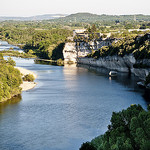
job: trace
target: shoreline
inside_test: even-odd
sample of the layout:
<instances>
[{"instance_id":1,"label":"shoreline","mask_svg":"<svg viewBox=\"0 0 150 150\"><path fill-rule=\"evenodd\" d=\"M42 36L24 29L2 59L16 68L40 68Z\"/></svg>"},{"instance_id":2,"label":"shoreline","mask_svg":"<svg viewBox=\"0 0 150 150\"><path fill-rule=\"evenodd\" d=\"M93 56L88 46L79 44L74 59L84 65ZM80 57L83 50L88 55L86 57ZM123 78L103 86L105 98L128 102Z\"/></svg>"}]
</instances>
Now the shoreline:
<instances>
[{"instance_id":1,"label":"shoreline","mask_svg":"<svg viewBox=\"0 0 150 150\"><path fill-rule=\"evenodd\" d=\"M20 86L22 89L22 91L27 91L34 88L37 84L38 83L33 82L23 81L23 82ZM37 76L34 72L33 72L24 68L20 67L14 67L19 70L23 77L24 76L28 74L32 74L36 80Z\"/></svg>"},{"instance_id":2,"label":"shoreline","mask_svg":"<svg viewBox=\"0 0 150 150\"><path fill-rule=\"evenodd\" d=\"M38 84L35 82L22 81L24 82L20 85L21 91L13 95L11 95L11 98L7 98L2 100L1 102L0 100L0 104L4 103L5 102L6 102L12 98L22 94L23 91L27 91L32 89ZM24 75L31 74L33 75L35 79L37 78L37 74L35 74L35 73L31 71L21 67L17 67L15 66L14 68L18 69L22 75L23 78Z\"/></svg>"}]
</instances>

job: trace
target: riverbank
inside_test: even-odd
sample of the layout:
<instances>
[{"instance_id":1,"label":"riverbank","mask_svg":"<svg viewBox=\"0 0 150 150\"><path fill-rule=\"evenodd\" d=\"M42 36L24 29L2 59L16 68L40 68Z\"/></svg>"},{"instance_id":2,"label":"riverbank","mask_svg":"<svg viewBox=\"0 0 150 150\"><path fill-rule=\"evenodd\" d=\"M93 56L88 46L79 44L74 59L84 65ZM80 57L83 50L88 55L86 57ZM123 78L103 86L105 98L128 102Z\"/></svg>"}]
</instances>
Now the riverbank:
<instances>
[{"instance_id":1,"label":"riverbank","mask_svg":"<svg viewBox=\"0 0 150 150\"><path fill-rule=\"evenodd\" d=\"M20 86L22 89L22 91L26 91L34 88L37 84L38 83L33 82L23 81L23 82ZM33 72L24 68L18 67L14 67L17 69L21 72L22 76L22 77L28 74L32 74L36 80L37 76L34 72Z\"/></svg>"},{"instance_id":2,"label":"riverbank","mask_svg":"<svg viewBox=\"0 0 150 150\"><path fill-rule=\"evenodd\" d=\"M3 56L10 56L13 57L11 56L15 57L28 58L36 58L36 56L32 54L23 52L16 51L10 50L2 50L4 51L0 51L1 54L2 52Z\"/></svg>"},{"instance_id":3,"label":"riverbank","mask_svg":"<svg viewBox=\"0 0 150 150\"><path fill-rule=\"evenodd\" d=\"M81 64L82 64L90 66L106 68L110 70L114 70L119 72L132 73L136 76L140 78L141 80L145 80L146 76L149 74L150 70L150 68L134 68L133 65L137 63L136 59L131 55L122 57L118 56L112 56L102 57L98 59L92 58L82 57L84 58L78 58L78 62L76 63ZM150 60L148 61L149 63L150 61Z\"/></svg>"}]
</instances>

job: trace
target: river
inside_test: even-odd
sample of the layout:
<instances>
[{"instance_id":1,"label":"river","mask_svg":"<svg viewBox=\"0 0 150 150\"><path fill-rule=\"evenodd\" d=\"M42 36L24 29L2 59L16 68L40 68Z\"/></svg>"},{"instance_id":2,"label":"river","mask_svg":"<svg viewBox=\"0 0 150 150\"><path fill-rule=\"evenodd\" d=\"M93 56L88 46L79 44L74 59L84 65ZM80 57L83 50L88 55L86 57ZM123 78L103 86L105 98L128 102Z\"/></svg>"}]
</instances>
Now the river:
<instances>
[{"instance_id":1,"label":"river","mask_svg":"<svg viewBox=\"0 0 150 150\"><path fill-rule=\"evenodd\" d=\"M34 89L24 92L19 96L5 103L0 105L0 150L78 150L82 143L90 140L106 131L113 111L120 111L127 108L132 104L141 104L145 109L147 104L147 103L143 96L144 92L143 90L137 87L136 83L139 79L127 74L119 73L117 77L111 78L108 75L108 70L102 69L88 68L84 66L80 66L76 67L75 65L67 66L56 66L40 64L36 64L33 59L14 58L17 66L26 68L34 72L38 75L37 79L34 81L38 83Z\"/></svg>"}]
</instances>

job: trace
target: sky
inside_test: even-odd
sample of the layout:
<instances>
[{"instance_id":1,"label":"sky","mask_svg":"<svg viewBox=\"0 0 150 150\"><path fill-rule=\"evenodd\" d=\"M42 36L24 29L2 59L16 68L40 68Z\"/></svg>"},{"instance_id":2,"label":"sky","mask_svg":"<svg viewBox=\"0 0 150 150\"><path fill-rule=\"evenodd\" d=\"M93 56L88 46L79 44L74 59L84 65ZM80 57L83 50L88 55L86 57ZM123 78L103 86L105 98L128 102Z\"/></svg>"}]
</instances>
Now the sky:
<instances>
[{"instance_id":1,"label":"sky","mask_svg":"<svg viewBox=\"0 0 150 150\"><path fill-rule=\"evenodd\" d=\"M150 15L150 0L52 0L4 0L0 0L0 16L20 16L25 17L37 15L50 14L71 14L81 12L87 12L97 14L121 15L134 14L141 14Z\"/></svg>"}]
</instances>

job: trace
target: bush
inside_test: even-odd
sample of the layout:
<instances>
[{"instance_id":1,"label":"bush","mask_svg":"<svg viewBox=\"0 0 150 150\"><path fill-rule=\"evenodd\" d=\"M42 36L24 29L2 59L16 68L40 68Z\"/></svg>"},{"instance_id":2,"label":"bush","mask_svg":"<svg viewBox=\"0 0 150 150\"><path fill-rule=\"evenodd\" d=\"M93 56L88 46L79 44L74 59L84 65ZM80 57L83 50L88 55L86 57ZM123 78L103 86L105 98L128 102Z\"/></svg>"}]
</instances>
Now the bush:
<instances>
[{"instance_id":1,"label":"bush","mask_svg":"<svg viewBox=\"0 0 150 150\"><path fill-rule=\"evenodd\" d=\"M3 59L3 55L4 54L0 53L0 60L5 60Z\"/></svg>"},{"instance_id":2,"label":"bush","mask_svg":"<svg viewBox=\"0 0 150 150\"><path fill-rule=\"evenodd\" d=\"M84 142L79 150L96 150L96 148L88 142L85 143Z\"/></svg>"},{"instance_id":3,"label":"bush","mask_svg":"<svg viewBox=\"0 0 150 150\"><path fill-rule=\"evenodd\" d=\"M58 59L57 62L58 67L59 66L63 66L64 65L64 61L62 59Z\"/></svg>"},{"instance_id":4,"label":"bush","mask_svg":"<svg viewBox=\"0 0 150 150\"><path fill-rule=\"evenodd\" d=\"M28 74L24 76L23 79L24 81L33 82L35 79L33 75L32 74Z\"/></svg>"},{"instance_id":5,"label":"bush","mask_svg":"<svg viewBox=\"0 0 150 150\"><path fill-rule=\"evenodd\" d=\"M7 61L7 63L13 66L16 66L16 63L10 56Z\"/></svg>"}]
</instances>

